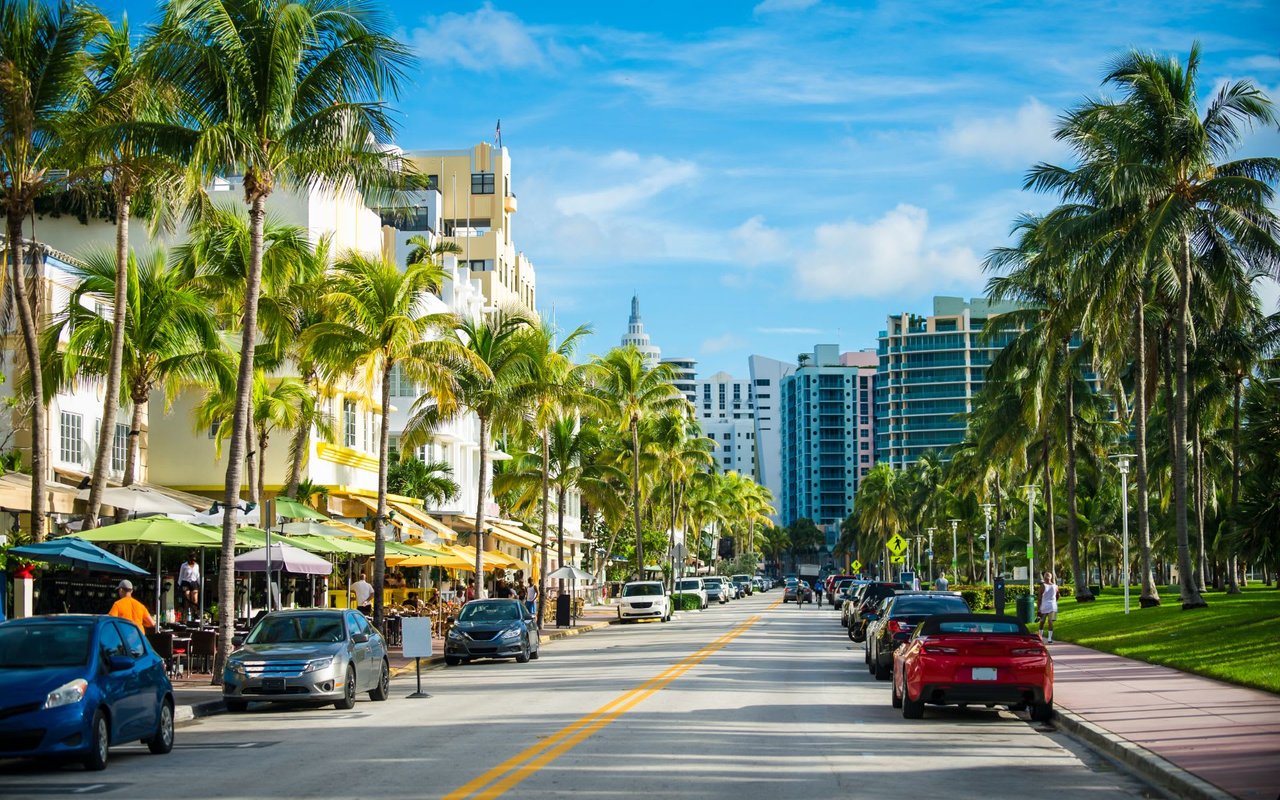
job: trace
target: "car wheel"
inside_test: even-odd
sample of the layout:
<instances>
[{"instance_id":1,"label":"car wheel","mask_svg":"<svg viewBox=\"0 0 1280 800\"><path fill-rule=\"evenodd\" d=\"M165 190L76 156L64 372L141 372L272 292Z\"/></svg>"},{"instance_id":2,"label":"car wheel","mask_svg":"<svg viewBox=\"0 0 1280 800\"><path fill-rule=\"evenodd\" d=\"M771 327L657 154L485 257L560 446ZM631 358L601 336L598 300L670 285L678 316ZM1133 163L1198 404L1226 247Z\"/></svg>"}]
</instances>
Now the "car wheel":
<instances>
[{"instance_id":1,"label":"car wheel","mask_svg":"<svg viewBox=\"0 0 1280 800\"><path fill-rule=\"evenodd\" d=\"M459 657L453 656L445 656L445 662L446 666L456 666L460 664L461 660Z\"/></svg>"},{"instance_id":2,"label":"car wheel","mask_svg":"<svg viewBox=\"0 0 1280 800\"><path fill-rule=\"evenodd\" d=\"M898 680L894 680L891 692L891 704L893 708L898 709L902 708L903 703L902 700L902 696L899 692Z\"/></svg>"},{"instance_id":3,"label":"car wheel","mask_svg":"<svg viewBox=\"0 0 1280 800\"><path fill-rule=\"evenodd\" d=\"M531 651L530 656L531 660L538 660L540 656L540 646L537 648L535 648Z\"/></svg>"},{"instance_id":4,"label":"car wheel","mask_svg":"<svg viewBox=\"0 0 1280 800\"><path fill-rule=\"evenodd\" d=\"M517 663L527 663L530 659L530 648L527 640L522 645L522 649L515 659Z\"/></svg>"},{"instance_id":5,"label":"car wheel","mask_svg":"<svg viewBox=\"0 0 1280 800\"><path fill-rule=\"evenodd\" d=\"M1035 703L1030 706L1030 716L1033 721L1040 722L1048 722L1052 721L1054 714L1053 703L1051 701L1043 703Z\"/></svg>"},{"instance_id":6,"label":"car wheel","mask_svg":"<svg viewBox=\"0 0 1280 800\"><path fill-rule=\"evenodd\" d=\"M847 628L847 634L848 638L852 641L857 641L855 638L854 630L852 626Z\"/></svg>"},{"instance_id":7,"label":"car wheel","mask_svg":"<svg viewBox=\"0 0 1280 800\"><path fill-rule=\"evenodd\" d=\"M173 705L171 701L165 700L161 707L156 731L153 736L143 741L148 747L151 754L167 754L172 750L174 738L174 718Z\"/></svg>"},{"instance_id":8,"label":"car wheel","mask_svg":"<svg viewBox=\"0 0 1280 800\"><path fill-rule=\"evenodd\" d=\"M370 698L375 701L386 701L389 696L389 688L390 674L388 662L384 659L382 663L381 671L378 684L375 688L369 691Z\"/></svg>"},{"instance_id":9,"label":"car wheel","mask_svg":"<svg viewBox=\"0 0 1280 800\"><path fill-rule=\"evenodd\" d=\"M885 666L880 663L880 659L878 656L873 662L873 673L876 679L882 681L889 680L891 673L891 669Z\"/></svg>"},{"instance_id":10,"label":"car wheel","mask_svg":"<svg viewBox=\"0 0 1280 800\"><path fill-rule=\"evenodd\" d=\"M243 700L233 700L229 699L224 702L229 713L242 713L248 710L248 702Z\"/></svg>"},{"instance_id":11,"label":"car wheel","mask_svg":"<svg viewBox=\"0 0 1280 800\"><path fill-rule=\"evenodd\" d=\"M346 671L346 675L343 699L334 703L335 708L342 710L349 710L355 706L356 698L356 674L354 668L349 665Z\"/></svg>"},{"instance_id":12,"label":"car wheel","mask_svg":"<svg viewBox=\"0 0 1280 800\"><path fill-rule=\"evenodd\" d=\"M925 703L923 699L914 701L910 698L904 675L902 691L902 714L905 719L921 719L923 716Z\"/></svg>"},{"instance_id":13,"label":"car wheel","mask_svg":"<svg viewBox=\"0 0 1280 800\"><path fill-rule=\"evenodd\" d=\"M101 771L107 766L109 746L109 724L106 714L101 710L97 710L92 721L91 740L89 749L82 761L84 768L88 771Z\"/></svg>"}]
</instances>

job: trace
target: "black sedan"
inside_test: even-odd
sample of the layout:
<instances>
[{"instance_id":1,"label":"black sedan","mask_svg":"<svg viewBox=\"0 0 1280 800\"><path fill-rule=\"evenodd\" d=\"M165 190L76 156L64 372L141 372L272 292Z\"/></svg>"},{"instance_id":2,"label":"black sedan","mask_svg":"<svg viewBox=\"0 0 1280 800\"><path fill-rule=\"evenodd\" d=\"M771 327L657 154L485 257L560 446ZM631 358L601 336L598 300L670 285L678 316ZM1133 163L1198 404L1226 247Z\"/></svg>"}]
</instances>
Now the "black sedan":
<instances>
[{"instance_id":1,"label":"black sedan","mask_svg":"<svg viewBox=\"0 0 1280 800\"><path fill-rule=\"evenodd\" d=\"M853 607L849 617L848 635L851 640L859 643L865 641L867 621L863 615L873 612L880 601L908 588L905 584L893 582L871 581L861 587L858 593L851 602Z\"/></svg>"},{"instance_id":2,"label":"black sedan","mask_svg":"<svg viewBox=\"0 0 1280 800\"><path fill-rule=\"evenodd\" d=\"M866 640L865 656L869 671L879 680L889 680L893 667L893 653L903 643L909 639L913 630L927 618L936 614L967 614L971 612L965 600L957 594L948 592L899 592L894 596L885 599L877 613L863 614L864 619L871 623Z\"/></svg>"},{"instance_id":3,"label":"black sedan","mask_svg":"<svg viewBox=\"0 0 1280 800\"><path fill-rule=\"evenodd\" d=\"M478 658L514 658L520 664L539 657L539 639L535 618L520 601L509 599L484 599L470 601L464 605L445 639L445 662L447 666L454 666Z\"/></svg>"}]
</instances>

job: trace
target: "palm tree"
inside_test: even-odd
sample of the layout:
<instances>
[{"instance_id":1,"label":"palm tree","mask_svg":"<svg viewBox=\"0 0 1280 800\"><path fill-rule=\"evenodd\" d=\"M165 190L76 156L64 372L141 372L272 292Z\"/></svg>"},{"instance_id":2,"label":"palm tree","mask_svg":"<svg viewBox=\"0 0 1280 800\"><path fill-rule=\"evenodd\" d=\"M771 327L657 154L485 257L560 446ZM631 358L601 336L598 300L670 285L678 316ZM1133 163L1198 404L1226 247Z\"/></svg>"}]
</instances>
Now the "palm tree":
<instances>
[{"instance_id":1,"label":"palm tree","mask_svg":"<svg viewBox=\"0 0 1280 800\"><path fill-rule=\"evenodd\" d=\"M116 401L128 400L133 408L122 483L127 486L137 480L137 432L142 429L153 390L163 389L169 401L187 387L229 385L231 378L231 359L223 345L207 301L180 268L173 266L161 250L141 259L131 252L128 264L124 341L120 391ZM116 253L103 249L87 252L71 272L78 282L69 297L65 310L54 318L43 339L43 360L48 374L44 385L48 396L84 377L105 376L113 353L114 313L96 311L117 295ZM65 347L58 344L65 335Z\"/></svg>"},{"instance_id":2,"label":"palm tree","mask_svg":"<svg viewBox=\"0 0 1280 800\"><path fill-rule=\"evenodd\" d=\"M427 506L439 506L457 495L461 487L453 479L452 466L444 461L424 461L412 456L400 456L392 450L388 472L388 492L422 499Z\"/></svg>"},{"instance_id":3,"label":"palm tree","mask_svg":"<svg viewBox=\"0 0 1280 800\"><path fill-rule=\"evenodd\" d=\"M387 508L391 391L390 374L397 367L428 390L419 403L426 399L444 413L454 410L459 386L452 373L465 357L457 343L447 335L455 317L448 314L423 313L425 296L439 291L444 279L442 268L431 262L418 263L401 271L395 263L350 252L335 263L332 290L324 299L330 320L313 325L306 331L306 347L331 380L356 373L368 389L380 388L379 466L375 530L374 597L374 625L383 625L383 590L385 575L385 527Z\"/></svg>"},{"instance_id":4,"label":"palm tree","mask_svg":"<svg viewBox=\"0 0 1280 800\"><path fill-rule=\"evenodd\" d=\"M697 424L690 414L668 414L657 419L652 437L654 452L654 465L659 476L666 476L665 491L670 513L668 543L671 565L668 585L673 588L676 575L674 561L675 547L674 536L680 521L679 509L684 491L693 474L713 468L715 463L710 451L715 446L711 440L698 435Z\"/></svg>"},{"instance_id":5,"label":"palm tree","mask_svg":"<svg viewBox=\"0 0 1280 800\"><path fill-rule=\"evenodd\" d=\"M621 430L630 432L632 460L632 508L636 539L637 575L643 577L645 564L641 512L640 463L640 427L642 422L683 408L688 403L672 383L676 376L674 368L668 364L648 365L643 355L633 346L614 349L603 357L598 357L592 362L593 393L602 407L608 409L609 415Z\"/></svg>"},{"instance_id":6,"label":"palm tree","mask_svg":"<svg viewBox=\"0 0 1280 800\"><path fill-rule=\"evenodd\" d=\"M4 317L16 309L31 386L31 420L31 533L35 542L44 538L46 510L46 410L40 399L49 394L43 384L44 368L41 362L44 281L43 262L35 247L25 247L23 229L26 218L32 214L36 197L59 182L60 176L50 168L60 164L60 152L66 149L67 123L86 95L91 58L87 46L105 24L97 10L64 0L55 5L38 0L0 0L0 128L0 206L5 214L9 289L6 295L12 297L12 310L6 302ZM32 264L30 287L27 269L28 256Z\"/></svg>"},{"instance_id":7,"label":"palm tree","mask_svg":"<svg viewBox=\"0 0 1280 800\"><path fill-rule=\"evenodd\" d=\"M261 288L266 201L277 185L371 189L387 184L388 175L401 169L401 159L384 147L395 133L383 99L395 95L410 61L407 49L394 38L392 21L376 8L355 0L163 0L163 19L156 35L155 63L159 74L178 89L199 132L193 166L206 181L224 174L242 174L245 203L249 206L250 246L242 306L240 356L230 449L225 484L219 608L230 609L234 595L234 550L237 502L248 426L259 295ZM219 653L231 652L232 615L222 614ZM221 656L213 669L216 676L222 668Z\"/></svg>"},{"instance_id":8,"label":"palm tree","mask_svg":"<svg viewBox=\"0 0 1280 800\"><path fill-rule=\"evenodd\" d=\"M899 473L886 463L878 463L862 477L855 500L859 525L863 532L864 539L858 543L858 552L870 561L872 554L880 554L888 540L905 527L906 521Z\"/></svg>"}]
</instances>

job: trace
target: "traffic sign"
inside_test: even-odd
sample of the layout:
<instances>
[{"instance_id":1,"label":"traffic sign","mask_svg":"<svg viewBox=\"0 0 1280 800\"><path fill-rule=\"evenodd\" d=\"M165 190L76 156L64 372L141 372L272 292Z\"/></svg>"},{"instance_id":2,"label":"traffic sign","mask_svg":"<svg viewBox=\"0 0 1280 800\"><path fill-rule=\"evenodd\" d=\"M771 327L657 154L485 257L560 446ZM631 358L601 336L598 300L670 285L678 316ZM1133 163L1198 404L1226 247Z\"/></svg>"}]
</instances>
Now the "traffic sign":
<instances>
[{"instance_id":1,"label":"traffic sign","mask_svg":"<svg viewBox=\"0 0 1280 800\"><path fill-rule=\"evenodd\" d=\"M860 560L855 559L851 564L852 570L856 573L861 571L862 565Z\"/></svg>"},{"instance_id":2,"label":"traffic sign","mask_svg":"<svg viewBox=\"0 0 1280 800\"><path fill-rule=\"evenodd\" d=\"M907 541L897 533L887 541L887 546L891 553L898 555L905 553L909 546Z\"/></svg>"},{"instance_id":3,"label":"traffic sign","mask_svg":"<svg viewBox=\"0 0 1280 800\"><path fill-rule=\"evenodd\" d=\"M895 555L890 558L892 564L901 564L905 562L905 556L901 555Z\"/></svg>"},{"instance_id":4,"label":"traffic sign","mask_svg":"<svg viewBox=\"0 0 1280 800\"><path fill-rule=\"evenodd\" d=\"M1026 549L1026 555L1029 560L1033 557L1033 549L1031 545L1028 545Z\"/></svg>"}]
</instances>

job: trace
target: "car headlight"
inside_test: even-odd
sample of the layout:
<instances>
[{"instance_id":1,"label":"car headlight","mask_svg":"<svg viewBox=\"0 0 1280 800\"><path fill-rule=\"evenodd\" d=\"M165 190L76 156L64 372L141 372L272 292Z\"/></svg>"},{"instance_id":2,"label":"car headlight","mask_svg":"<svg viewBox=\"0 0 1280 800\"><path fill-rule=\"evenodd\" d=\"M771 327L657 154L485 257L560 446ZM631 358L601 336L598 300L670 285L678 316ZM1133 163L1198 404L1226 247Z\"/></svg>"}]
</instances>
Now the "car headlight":
<instances>
[{"instance_id":1,"label":"car headlight","mask_svg":"<svg viewBox=\"0 0 1280 800\"><path fill-rule=\"evenodd\" d=\"M451 628L447 635L447 638L453 640L462 640L465 636L464 632L456 628Z\"/></svg>"},{"instance_id":2,"label":"car headlight","mask_svg":"<svg viewBox=\"0 0 1280 800\"><path fill-rule=\"evenodd\" d=\"M510 639L519 638L522 634L520 627L511 627L500 632L500 639Z\"/></svg>"},{"instance_id":3,"label":"car headlight","mask_svg":"<svg viewBox=\"0 0 1280 800\"><path fill-rule=\"evenodd\" d=\"M333 656L328 657L313 659L309 661L302 671L304 674L321 670L331 667L333 663Z\"/></svg>"},{"instance_id":4,"label":"car headlight","mask_svg":"<svg viewBox=\"0 0 1280 800\"><path fill-rule=\"evenodd\" d=\"M236 660L229 660L226 665L226 669L238 677L245 677L247 674L243 663Z\"/></svg>"},{"instance_id":5,"label":"car headlight","mask_svg":"<svg viewBox=\"0 0 1280 800\"><path fill-rule=\"evenodd\" d=\"M44 709L51 709L74 704L83 700L88 689L88 682L83 679L75 679L61 686L49 693L43 706Z\"/></svg>"}]
</instances>

